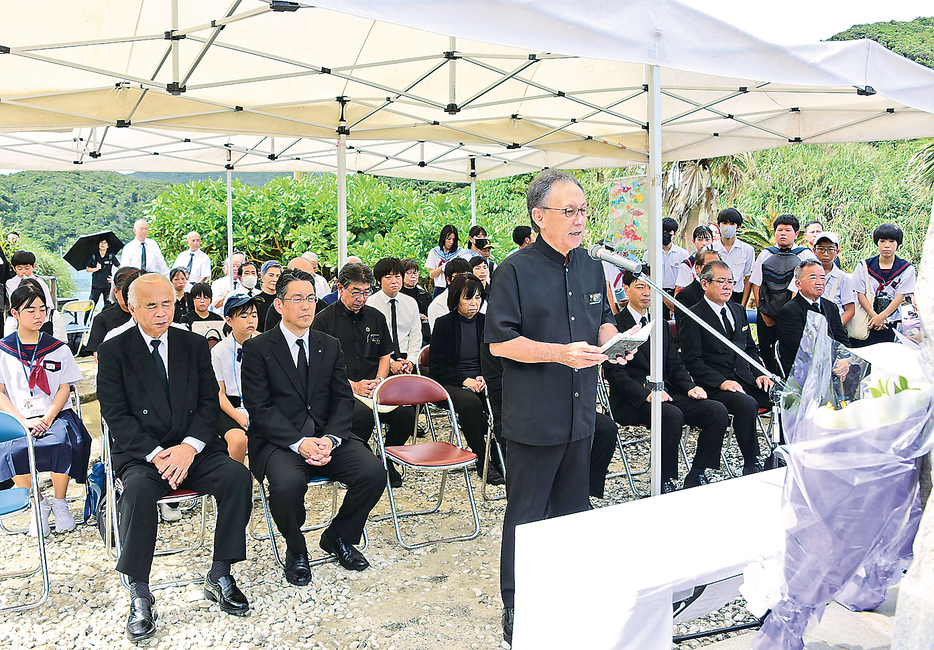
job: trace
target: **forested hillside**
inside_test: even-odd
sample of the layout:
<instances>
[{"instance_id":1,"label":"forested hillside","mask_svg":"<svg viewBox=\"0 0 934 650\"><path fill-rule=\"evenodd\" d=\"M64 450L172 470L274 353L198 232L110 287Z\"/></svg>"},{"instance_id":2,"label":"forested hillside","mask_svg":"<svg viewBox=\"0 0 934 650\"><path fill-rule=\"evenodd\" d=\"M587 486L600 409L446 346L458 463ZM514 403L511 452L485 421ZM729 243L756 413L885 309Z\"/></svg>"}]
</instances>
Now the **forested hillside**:
<instances>
[{"instance_id":1,"label":"forested hillside","mask_svg":"<svg viewBox=\"0 0 934 650\"><path fill-rule=\"evenodd\" d=\"M828 41L840 41L866 38L876 41L897 53L928 67L934 68L934 17L920 17L912 21L906 22L892 21L860 25L856 25L845 31L830 37Z\"/></svg>"}]
</instances>

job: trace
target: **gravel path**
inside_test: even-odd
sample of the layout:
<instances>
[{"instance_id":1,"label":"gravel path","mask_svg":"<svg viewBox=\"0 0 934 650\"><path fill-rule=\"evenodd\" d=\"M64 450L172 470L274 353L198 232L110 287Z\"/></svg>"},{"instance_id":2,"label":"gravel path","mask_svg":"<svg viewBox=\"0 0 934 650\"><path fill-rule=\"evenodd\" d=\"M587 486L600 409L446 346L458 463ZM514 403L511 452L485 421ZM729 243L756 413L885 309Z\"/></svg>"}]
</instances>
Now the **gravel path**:
<instances>
[{"instance_id":1,"label":"gravel path","mask_svg":"<svg viewBox=\"0 0 934 650\"><path fill-rule=\"evenodd\" d=\"M391 520L368 523L370 569L361 573L347 572L332 562L314 567L311 587L290 587L275 564L268 541L248 539L248 560L234 566L234 575L254 607L249 618L229 617L203 598L200 584L157 590L158 635L144 646L161 649L244 648L362 648L407 650L501 648L499 582L498 569L504 501L482 501L477 477L471 474L482 520L478 539L405 551L396 541ZM50 535L47 544L52 584L51 600L40 609L0 617L0 645L12 648L131 648L124 631L128 600L95 526L79 526L74 532ZM444 505L439 516L417 518L404 529L409 535L426 538L453 531L467 532L471 523L462 479L448 481L454 505ZM152 580L183 574L196 577L210 567L210 531L206 547L192 553L156 558ZM675 635L751 620L739 598L714 614L675 628ZM33 557L22 552L24 538L19 535L0 535L0 572L25 565ZM160 525L160 534L176 541L196 538L198 511L191 511L179 522ZM13 579L0 582L0 607L35 593L36 580ZM593 502L597 508L633 499L622 477L608 480L606 499ZM407 477L404 502L432 496L436 479ZM321 489L309 493L309 510L326 515L330 496ZM679 648L696 648L726 637L720 636L685 642ZM85 422L92 425L97 417L94 403L85 405ZM266 532L258 502L253 517L257 532ZM634 453L631 463L644 468L648 452ZM378 516L389 512L385 495L372 514ZM316 551L319 533L308 533L309 551ZM81 497L85 487L72 485L70 493ZM622 470L622 463L616 458L610 471ZM95 440L92 460L99 455L99 440ZM75 515L80 504L72 503Z\"/></svg>"}]
</instances>

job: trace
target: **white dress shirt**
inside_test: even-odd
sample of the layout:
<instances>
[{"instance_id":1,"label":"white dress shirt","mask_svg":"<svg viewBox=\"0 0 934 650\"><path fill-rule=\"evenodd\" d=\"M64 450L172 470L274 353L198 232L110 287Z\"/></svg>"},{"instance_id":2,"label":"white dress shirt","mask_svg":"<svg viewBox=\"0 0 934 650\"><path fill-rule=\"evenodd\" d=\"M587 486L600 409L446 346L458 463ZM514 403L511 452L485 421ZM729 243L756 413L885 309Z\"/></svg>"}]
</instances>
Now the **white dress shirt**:
<instances>
[{"instance_id":1,"label":"white dress shirt","mask_svg":"<svg viewBox=\"0 0 934 650\"><path fill-rule=\"evenodd\" d=\"M124 246L121 256L121 266L129 266L138 268L142 268L141 262L142 252L142 245L145 244L147 261L146 269L142 269L147 272L156 272L168 277L169 270L166 263L158 243L151 239L147 238L144 242L140 242L136 237Z\"/></svg>"},{"instance_id":2,"label":"white dress shirt","mask_svg":"<svg viewBox=\"0 0 934 650\"><path fill-rule=\"evenodd\" d=\"M158 339L161 343L158 347L158 351L165 367L170 384L171 386L171 375L169 374L168 337L168 329ZM205 448L205 443L195 437L187 436L182 442L189 445L194 448L196 453L200 453ZM151 342L156 339L146 334L140 326L139 331L143 338L148 352L151 354L152 349ZM164 450L163 446L158 446L145 457L146 462L151 462L160 452Z\"/></svg>"},{"instance_id":3,"label":"white dress shirt","mask_svg":"<svg viewBox=\"0 0 934 650\"><path fill-rule=\"evenodd\" d=\"M727 319L735 333L736 323L730 308L726 304L720 305L711 300L705 295L704 299L717 316L718 320L720 320L722 325L722 310L726 308Z\"/></svg>"},{"instance_id":4,"label":"white dress shirt","mask_svg":"<svg viewBox=\"0 0 934 650\"><path fill-rule=\"evenodd\" d=\"M191 269L189 273L189 281L186 287L186 291L190 289L193 283L202 281L202 277L206 281L210 280L211 274L211 263L210 258L200 249L193 252L189 250L179 254L174 263L173 268L179 267L187 269L191 263Z\"/></svg>"},{"instance_id":5,"label":"white dress shirt","mask_svg":"<svg viewBox=\"0 0 934 650\"><path fill-rule=\"evenodd\" d=\"M47 283L41 278L35 275L19 277L15 275L6 282L6 287L8 302L13 293L19 286L24 279L32 279L37 281L43 289L45 296L45 302L47 309L55 309L56 305L54 301Z\"/></svg>"},{"instance_id":6,"label":"white dress shirt","mask_svg":"<svg viewBox=\"0 0 934 650\"><path fill-rule=\"evenodd\" d=\"M835 303L841 315L847 305L855 303L856 299L853 280L851 276L838 267L834 265L829 273L826 274L825 283L825 290L823 297Z\"/></svg>"},{"instance_id":7,"label":"white dress shirt","mask_svg":"<svg viewBox=\"0 0 934 650\"><path fill-rule=\"evenodd\" d=\"M735 284L733 292L743 292L745 278L751 276L755 257L755 252L752 246L735 238L732 246L728 252L721 240L714 242L712 248L720 254L722 260L730 267Z\"/></svg>"},{"instance_id":8,"label":"white dress shirt","mask_svg":"<svg viewBox=\"0 0 934 650\"><path fill-rule=\"evenodd\" d=\"M687 251L683 248L675 244L671 244L670 248L667 252L662 248L662 287L666 289L674 289L679 275L680 267L685 259L689 256ZM647 254L643 257L643 262L647 263L648 259Z\"/></svg>"},{"instance_id":9,"label":"white dress shirt","mask_svg":"<svg viewBox=\"0 0 934 650\"><path fill-rule=\"evenodd\" d=\"M380 311L384 315L391 334L398 343L400 352L406 354L406 358L414 363L417 359L421 349L422 339L421 321L417 302L411 297L401 293L395 295L398 333L392 331L391 305L389 296L382 290L369 296L366 303Z\"/></svg>"},{"instance_id":10,"label":"white dress shirt","mask_svg":"<svg viewBox=\"0 0 934 650\"><path fill-rule=\"evenodd\" d=\"M230 279L229 274L211 282L212 296L209 310L223 316L223 301L219 307L215 307L214 303L229 292L234 293L241 289L240 282L234 279L233 284L233 290L230 289Z\"/></svg>"},{"instance_id":11,"label":"white dress shirt","mask_svg":"<svg viewBox=\"0 0 934 650\"><path fill-rule=\"evenodd\" d=\"M314 285L316 296L319 299L332 292L326 279L321 275L316 273L314 276Z\"/></svg>"}]
</instances>

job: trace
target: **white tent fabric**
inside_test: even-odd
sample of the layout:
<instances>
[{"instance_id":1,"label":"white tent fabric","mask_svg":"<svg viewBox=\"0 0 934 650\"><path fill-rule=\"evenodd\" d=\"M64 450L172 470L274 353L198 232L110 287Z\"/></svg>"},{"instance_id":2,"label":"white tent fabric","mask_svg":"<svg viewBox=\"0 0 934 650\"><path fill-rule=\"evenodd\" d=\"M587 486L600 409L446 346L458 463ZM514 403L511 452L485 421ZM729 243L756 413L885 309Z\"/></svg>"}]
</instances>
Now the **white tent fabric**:
<instances>
[{"instance_id":1,"label":"white tent fabric","mask_svg":"<svg viewBox=\"0 0 934 650\"><path fill-rule=\"evenodd\" d=\"M457 181L498 177L550 167L577 168L647 163L647 64L661 66L662 155L664 160L684 160L794 144L934 136L934 73L869 41L783 47L765 42L672 0L555 0L532 3L516 0L324 0L313 7L296 3L231 0L90 0L80 3L52 0L40 9L5 12L0 54L0 168L206 171L225 166L229 147L236 169L259 171L335 171L338 128L348 130L347 170L395 176Z\"/></svg>"}]
</instances>

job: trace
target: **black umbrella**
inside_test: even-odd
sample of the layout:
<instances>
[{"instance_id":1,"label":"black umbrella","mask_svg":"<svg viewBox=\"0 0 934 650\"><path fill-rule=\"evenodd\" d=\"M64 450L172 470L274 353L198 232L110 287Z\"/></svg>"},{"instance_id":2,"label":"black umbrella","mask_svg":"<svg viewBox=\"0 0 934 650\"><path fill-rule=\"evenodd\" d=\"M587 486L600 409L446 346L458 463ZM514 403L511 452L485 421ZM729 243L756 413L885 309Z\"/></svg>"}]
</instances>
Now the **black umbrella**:
<instances>
[{"instance_id":1,"label":"black umbrella","mask_svg":"<svg viewBox=\"0 0 934 650\"><path fill-rule=\"evenodd\" d=\"M99 243L102 238L106 238L109 244L108 252L116 254L123 248L124 244L112 231L106 230L80 237L70 248L63 257L71 266L80 271L87 269L87 264L93 254L99 251Z\"/></svg>"}]
</instances>

